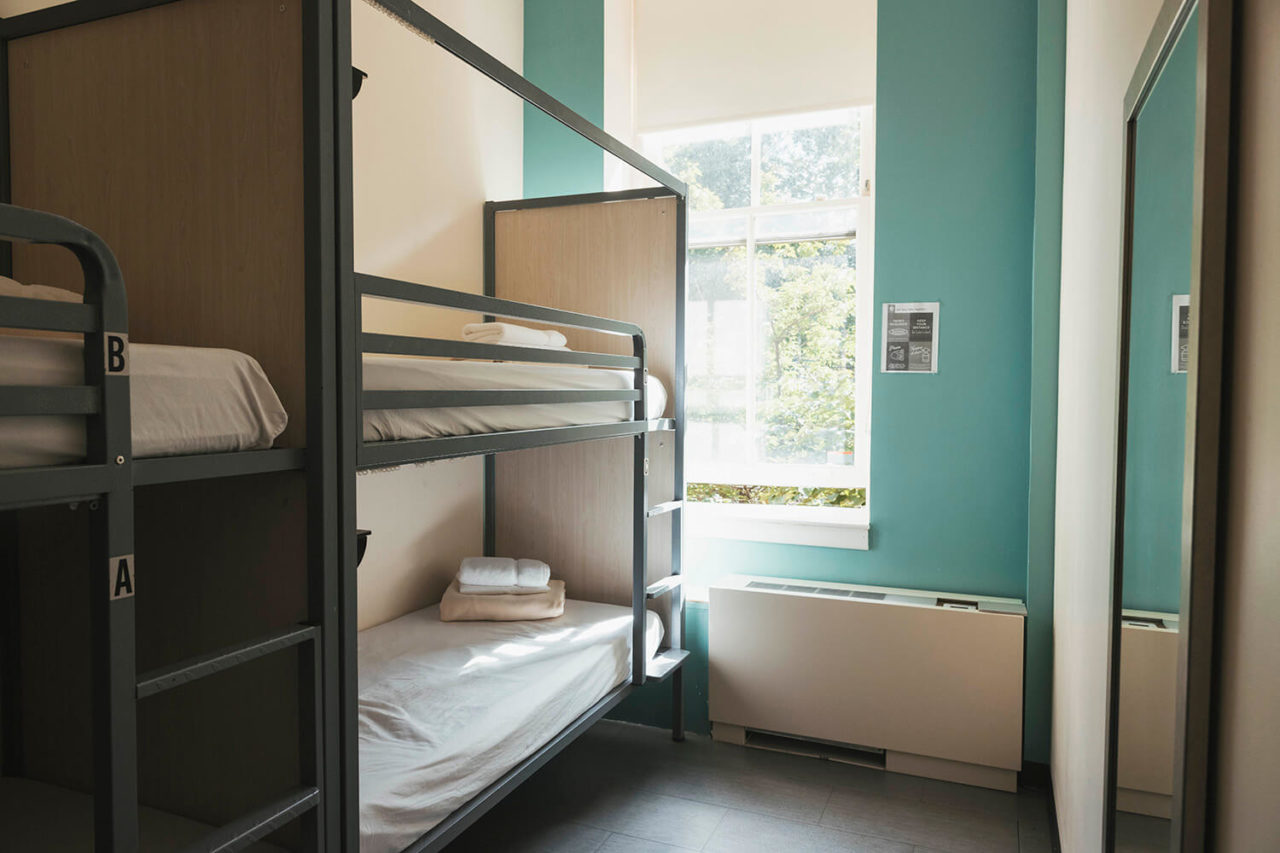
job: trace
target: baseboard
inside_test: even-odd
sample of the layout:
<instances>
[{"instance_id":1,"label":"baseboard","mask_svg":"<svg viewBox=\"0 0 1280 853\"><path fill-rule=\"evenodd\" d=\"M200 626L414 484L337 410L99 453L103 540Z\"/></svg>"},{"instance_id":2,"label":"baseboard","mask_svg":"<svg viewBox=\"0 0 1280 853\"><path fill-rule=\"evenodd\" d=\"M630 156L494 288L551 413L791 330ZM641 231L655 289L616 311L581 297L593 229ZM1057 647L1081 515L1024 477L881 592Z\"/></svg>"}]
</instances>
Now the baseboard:
<instances>
[{"instance_id":1,"label":"baseboard","mask_svg":"<svg viewBox=\"0 0 1280 853\"><path fill-rule=\"evenodd\" d=\"M1172 810L1172 799L1170 795L1161 794L1125 788L1117 788L1117 810L1130 813L1165 819L1170 819Z\"/></svg>"}]
</instances>

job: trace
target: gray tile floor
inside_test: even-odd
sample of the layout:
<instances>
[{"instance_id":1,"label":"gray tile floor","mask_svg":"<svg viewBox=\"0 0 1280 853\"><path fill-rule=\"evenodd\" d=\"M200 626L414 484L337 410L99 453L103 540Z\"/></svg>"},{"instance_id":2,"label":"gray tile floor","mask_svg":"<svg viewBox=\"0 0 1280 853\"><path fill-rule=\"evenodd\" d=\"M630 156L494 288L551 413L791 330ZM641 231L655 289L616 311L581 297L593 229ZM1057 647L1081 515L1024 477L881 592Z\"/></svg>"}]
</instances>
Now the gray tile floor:
<instances>
[{"instance_id":1,"label":"gray tile floor","mask_svg":"<svg viewBox=\"0 0 1280 853\"><path fill-rule=\"evenodd\" d=\"M1011 794L894 774L834 762L719 744L695 735L678 745L662 730L606 721L594 727L450 846L451 853L502 851L513 853L665 853L694 850L722 853L853 851L869 853L1050 853L1052 835L1047 794L1033 790Z\"/></svg>"}]
</instances>

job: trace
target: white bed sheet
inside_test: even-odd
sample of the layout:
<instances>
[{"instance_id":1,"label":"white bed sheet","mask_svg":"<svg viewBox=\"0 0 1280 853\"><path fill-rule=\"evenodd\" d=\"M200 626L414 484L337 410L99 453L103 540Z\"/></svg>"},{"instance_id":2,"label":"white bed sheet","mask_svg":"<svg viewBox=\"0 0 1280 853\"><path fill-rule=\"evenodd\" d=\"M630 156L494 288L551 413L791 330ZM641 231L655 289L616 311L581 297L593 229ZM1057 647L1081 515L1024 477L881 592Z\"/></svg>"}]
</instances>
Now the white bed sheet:
<instances>
[{"instance_id":1,"label":"white bed sheet","mask_svg":"<svg viewBox=\"0 0 1280 853\"><path fill-rule=\"evenodd\" d=\"M633 388L634 372L569 366L472 361L457 361L365 355L363 365L364 390L625 390ZM623 421L632 417L632 402L546 404L420 409L394 409L365 411L363 437L366 442L426 438ZM648 418L659 418L666 409L667 390L655 376L648 376Z\"/></svg>"},{"instance_id":2,"label":"white bed sheet","mask_svg":"<svg viewBox=\"0 0 1280 853\"><path fill-rule=\"evenodd\" d=\"M257 361L244 353L225 349L131 344L129 366L133 456L139 457L243 451L269 448L288 423L286 411ZM0 418L0 468L64 464L81 460L85 451L84 418L70 416ZM83 341L77 338L0 335L0 385L74 385L83 383Z\"/></svg>"},{"instance_id":3,"label":"white bed sheet","mask_svg":"<svg viewBox=\"0 0 1280 853\"><path fill-rule=\"evenodd\" d=\"M626 607L568 600L563 617L535 622L441 623L437 604L359 633L359 716L361 853L398 852L537 749L630 675L631 609ZM663 633L660 619L649 611L645 641L650 655L656 654Z\"/></svg>"}]
</instances>

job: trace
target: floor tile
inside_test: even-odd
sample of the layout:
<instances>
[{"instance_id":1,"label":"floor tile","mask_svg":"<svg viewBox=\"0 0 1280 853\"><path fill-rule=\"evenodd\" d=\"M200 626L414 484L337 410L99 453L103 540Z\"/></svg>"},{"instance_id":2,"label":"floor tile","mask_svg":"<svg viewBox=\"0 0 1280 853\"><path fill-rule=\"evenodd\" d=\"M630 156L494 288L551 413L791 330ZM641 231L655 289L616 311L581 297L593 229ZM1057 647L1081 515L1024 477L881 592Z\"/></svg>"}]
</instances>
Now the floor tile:
<instances>
[{"instance_id":1,"label":"floor tile","mask_svg":"<svg viewBox=\"0 0 1280 853\"><path fill-rule=\"evenodd\" d=\"M633 792L612 792L603 796L586 800L570 812L572 820L616 833L674 846L700 849L712 834L725 812L724 808L694 801L637 791Z\"/></svg>"},{"instance_id":2,"label":"floor tile","mask_svg":"<svg viewBox=\"0 0 1280 853\"><path fill-rule=\"evenodd\" d=\"M669 773L655 775L644 782L644 789L667 795L725 807L752 811L778 818L815 824L819 822L832 788L821 781L808 781L760 772L727 774L713 768L691 767L672 767Z\"/></svg>"},{"instance_id":3,"label":"floor tile","mask_svg":"<svg viewBox=\"0 0 1280 853\"><path fill-rule=\"evenodd\" d=\"M1116 812L1116 834L1115 845L1116 853L1162 853L1170 849L1171 825L1169 820L1124 812Z\"/></svg>"},{"instance_id":4,"label":"floor tile","mask_svg":"<svg viewBox=\"0 0 1280 853\"><path fill-rule=\"evenodd\" d=\"M781 850L790 853L912 853L913 848L911 844L842 831L817 825L783 820L738 810L729 810L703 849L707 853L776 853Z\"/></svg>"},{"instance_id":5,"label":"floor tile","mask_svg":"<svg viewBox=\"0 0 1280 853\"><path fill-rule=\"evenodd\" d=\"M901 841L954 853L1018 853L1017 820L922 799L912 799L849 788L835 788L821 823L834 828Z\"/></svg>"},{"instance_id":6,"label":"floor tile","mask_svg":"<svg viewBox=\"0 0 1280 853\"><path fill-rule=\"evenodd\" d=\"M1019 846L1020 853L1052 853L1053 837L1052 819L1047 796L1032 794L1020 794L1018 816Z\"/></svg>"},{"instance_id":7,"label":"floor tile","mask_svg":"<svg viewBox=\"0 0 1280 853\"><path fill-rule=\"evenodd\" d=\"M739 747L696 736L675 744L663 730L607 721L594 727L529 780L450 847L450 851L501 851L505 853L662 853L703 849L712 853L863 851L886 853L1050 853L1052 830L1047 795L1035 790L1015 795L800 756Z\"/></svg>"},{"instance_id":8,"label":"floor tile","mask_svg":"<svg viewBox=\"0 0 1280 853\"><path fill-rule=\"evenodd\" d=\"M596 853L610 834L598 828L567 822L560 822L537 826L502 821L500 816L492 812L448 847L450 853L492 853L499 850L509 853Z\"/></svg>"},{"instance_id":9,"label":"floor tile","mask_svg":"<svg viewBox=\"0 0 1280 853\"><path fill-rule=\"evenodd\" d=\"M691 848L678 847L620 834L614 833L609 835L603 844L599 849L598 853L687 853Z\"/></svg>"}]
</instances>

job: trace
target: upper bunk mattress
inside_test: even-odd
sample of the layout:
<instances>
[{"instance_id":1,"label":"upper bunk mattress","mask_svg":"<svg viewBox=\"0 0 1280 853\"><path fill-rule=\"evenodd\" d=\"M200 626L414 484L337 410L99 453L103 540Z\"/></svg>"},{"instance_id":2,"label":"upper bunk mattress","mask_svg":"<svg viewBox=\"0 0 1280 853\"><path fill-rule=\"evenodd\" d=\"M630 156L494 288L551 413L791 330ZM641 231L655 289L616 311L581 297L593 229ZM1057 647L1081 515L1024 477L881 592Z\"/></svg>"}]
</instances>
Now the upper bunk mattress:
<instances>
[{"instance_id":1,"label":"upper bunk mattress","mask_svg":"<svg viewBox=\"0 0 1280 853\"><path fill-rule=\"evenodd\" d=\"M633 388L634 372L626 370L611 370L559 365L518 364L505 362L459 361L366 355L363 362L363 388L367 390L625 390ZM427 438L625 421L632 417L632 402L573 403L416 409L369 410L364 413L363 440L384 441ZM651 374L647 379L648 418L659 418L666 409L667 393L661 382Z\"/></svg>"},{"instance_id":2,"label":"upper bunk mattress","mask_svg":"<svg viewBox=\"0 0 1280 853\"><path fill-rule=\"evenodd\" d=\"M131 343L129 367L133 457L140 457L244 451L269 448L287 424L287 415L261 367L251 356L233 350ZM68 464L85 457L84 418L72 416L0 417L0 468ZM75 385L84 382L82 339L0 335L0 385Z\"/></svg>"},{"instance_id":3,"label":"upper bunk mattress","mask_svg":"<svg viewBox=\"0 0 1280 853\"><path fill-rule=\"evenodd\" d=\"M529 622L441 622L436 604L358 634L361 853L400 851L553 737L629 676L632 614L629 607L568 600L561 618ZM646 640L650 657L656 653L664 630L656 613L648 612Z\"/></svg>"}]
</instances>

